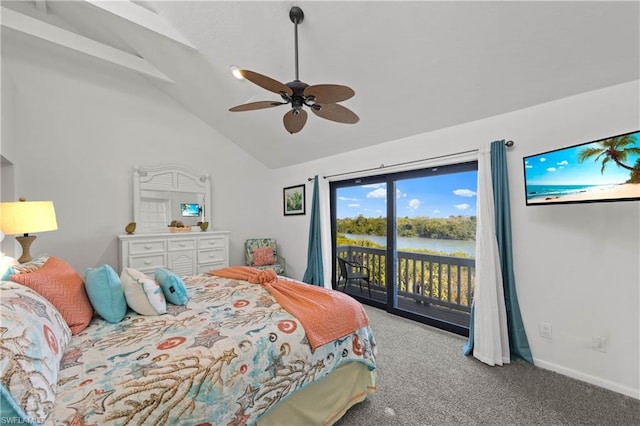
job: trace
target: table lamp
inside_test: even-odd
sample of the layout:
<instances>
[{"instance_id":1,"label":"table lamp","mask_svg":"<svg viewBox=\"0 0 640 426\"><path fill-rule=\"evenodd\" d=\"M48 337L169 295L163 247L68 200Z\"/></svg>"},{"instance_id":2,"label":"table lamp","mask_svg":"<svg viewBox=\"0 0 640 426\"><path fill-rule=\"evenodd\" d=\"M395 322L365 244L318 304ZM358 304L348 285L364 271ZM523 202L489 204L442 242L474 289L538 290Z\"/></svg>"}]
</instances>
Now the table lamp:
<instances>
[{"instance_id":1,"label":"table lamp","mask_svg":"<svg viewBox=\"0 0 640 426\"><path fill-rule=\"evenodd\" d=\"M29 250L36 237L28 233L33 233L57 230L57 225L55 212L53 202L49 201L27 201L22 197L19 202L6 202L0 203L0 228L6 235L24 234L16 237L22 248L22 254L18 261L24 263L32 260Z\"/></svg>"}]
</instances>

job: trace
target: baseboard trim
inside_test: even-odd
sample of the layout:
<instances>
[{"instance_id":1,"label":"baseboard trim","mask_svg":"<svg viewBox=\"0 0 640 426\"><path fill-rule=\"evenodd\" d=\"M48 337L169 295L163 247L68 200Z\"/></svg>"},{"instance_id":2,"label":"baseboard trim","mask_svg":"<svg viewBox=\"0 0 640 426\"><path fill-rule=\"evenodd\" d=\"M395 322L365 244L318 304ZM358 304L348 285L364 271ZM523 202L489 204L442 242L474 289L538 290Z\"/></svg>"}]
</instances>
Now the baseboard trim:
<instances>
[{"instance_id":1,"label":"baseboard trim","mask_svg":"<svg viewBox=\"0 0 640 426\"><path fill-rule=\"evenodd\" d=\"M617 383L606 380L552 363L540 359L534 358L534 364L538 367L548 370L582 381L622 394L629 396L636 399L640 400L640 389L634 389L630 387L624 386Z\"/></svg>"}]
</instances>

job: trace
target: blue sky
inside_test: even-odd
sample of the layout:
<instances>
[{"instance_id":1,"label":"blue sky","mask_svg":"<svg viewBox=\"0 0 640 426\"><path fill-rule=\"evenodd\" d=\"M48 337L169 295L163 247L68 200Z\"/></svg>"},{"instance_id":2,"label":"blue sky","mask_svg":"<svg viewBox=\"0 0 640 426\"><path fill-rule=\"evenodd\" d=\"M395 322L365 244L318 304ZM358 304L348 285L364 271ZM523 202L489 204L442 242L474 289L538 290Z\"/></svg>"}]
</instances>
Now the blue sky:
<instances>
[{"instance_id":1,"label":"blue sky","mask_svg":"<svg viewBox=\"0 0 640 426\"><path fill-rule=\"evenodd\" d=\"M397 217L447 217L451 215L474 216L476 212L477 171L466 172L397 181L396 207ZM364 216L369 217L386 217L386 184L372 184L337 189L337 218Z\"/></svg>"},{"instance_id":2,"label":"blue sky","mask_svg":"<svg viewBox=\"0 0 640 426\"><path fill-rule=\"evenodd\" d=\"M622 183L629 179L630 171L616 165L613 161L609 161L603 174L601 174L602 158L597 162L592 159L587 159L582 163L578 163L577 158L579 152L586 147L599 147L598 141L574 147L568 148L526 158L524 166L528 184L539 185L601 185ZM630 156L625 164L633 168L638 156ZM640 147L640 131L633 134L636 141L635 147Z\"/></svg>"}]
</instances>

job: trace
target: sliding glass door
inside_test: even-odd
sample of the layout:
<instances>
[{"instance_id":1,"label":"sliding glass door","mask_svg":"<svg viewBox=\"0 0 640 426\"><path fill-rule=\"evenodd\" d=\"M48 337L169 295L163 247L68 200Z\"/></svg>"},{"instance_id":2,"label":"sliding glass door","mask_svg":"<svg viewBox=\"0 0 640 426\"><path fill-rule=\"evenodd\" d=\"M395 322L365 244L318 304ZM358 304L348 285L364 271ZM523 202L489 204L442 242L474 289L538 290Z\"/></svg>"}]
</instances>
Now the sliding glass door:
<instances>
[{"instance_id":1,"label":"sliding glass door","mask_svg":"<svg viewBox=\"0 0 640 426\"><path fill-rule=\"evenodd\" d=\"M475 276L475 245L477 162L466 163L336 182L331 183L332 228L335 268L334 287L351 295L362 302L383 308L388 311L464 335L468 334L469 315Z\"/></svg>"}]
</instances>

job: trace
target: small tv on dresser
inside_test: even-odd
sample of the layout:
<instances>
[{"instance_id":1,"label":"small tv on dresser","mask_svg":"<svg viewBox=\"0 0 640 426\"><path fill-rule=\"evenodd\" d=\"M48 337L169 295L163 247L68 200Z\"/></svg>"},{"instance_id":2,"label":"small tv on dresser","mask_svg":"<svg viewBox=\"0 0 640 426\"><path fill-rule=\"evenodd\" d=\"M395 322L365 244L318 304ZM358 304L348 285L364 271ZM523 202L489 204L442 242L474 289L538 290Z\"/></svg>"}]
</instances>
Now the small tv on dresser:
<instances>
[{"instance_id":1,"label":"small tv on dresser","mask_svg":"<svg viewBox=\"0 0 640 426\"><path fill-rule=\"evenodd\" d=\"M182 216L185 217L196 217L200 216L201 210L200 205L196 203L180 203L180 207Z\"/></svg>"},{"instance_id":2,"label":"small tv on dresser","mask_svg":"<svg viewBox=\"0 0 640 426\"><path fill-rule=\"evenodd\" d=\"M624 201L640 200L640 130L562 148L524 157L523 162L524 178L526 194L526 205L565 204L576 203Z\"/></svg>"}]
</instances>

